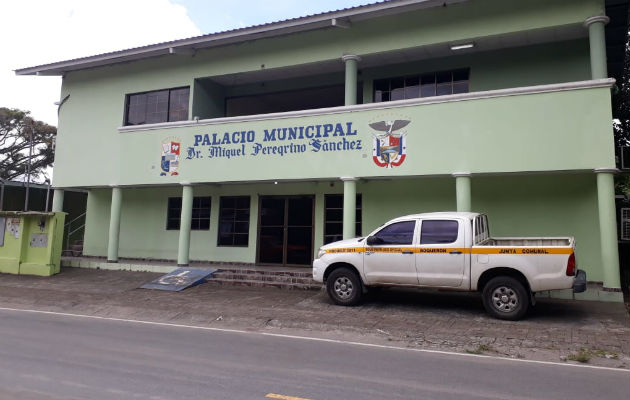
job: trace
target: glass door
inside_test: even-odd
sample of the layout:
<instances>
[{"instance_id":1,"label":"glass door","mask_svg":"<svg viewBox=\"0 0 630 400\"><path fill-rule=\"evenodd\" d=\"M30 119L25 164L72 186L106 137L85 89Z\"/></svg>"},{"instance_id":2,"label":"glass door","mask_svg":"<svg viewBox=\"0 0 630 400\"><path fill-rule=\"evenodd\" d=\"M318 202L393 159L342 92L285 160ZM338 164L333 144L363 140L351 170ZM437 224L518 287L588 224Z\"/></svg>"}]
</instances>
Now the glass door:
<instances>
[{"instance_id":1,"label":"glass door","mask_svg":"<svg viewBox=\"0 0 630 400\"><path fill-rule=\"evenodd\" d=\"M258 262L262 264L293 265L307 266L311 264L313 252L313 216L314 196L261 196L259 210Z\"/></svg>"}]
</instances>

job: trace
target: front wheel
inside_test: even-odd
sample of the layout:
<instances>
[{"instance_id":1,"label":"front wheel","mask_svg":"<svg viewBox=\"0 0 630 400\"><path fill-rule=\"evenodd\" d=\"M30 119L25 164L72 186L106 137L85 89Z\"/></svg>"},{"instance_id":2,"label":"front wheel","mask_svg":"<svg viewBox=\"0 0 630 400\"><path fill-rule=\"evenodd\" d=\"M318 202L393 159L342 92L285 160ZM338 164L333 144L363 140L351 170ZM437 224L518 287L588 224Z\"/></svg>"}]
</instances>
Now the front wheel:
<instances>
[{"instance_id":1,"label":"front wheel","mask_svg":"<svg viewBox=\"0 0 630 400\"><path fill-rule=\"evenodd\" d=\"M500 276L492 279L485 285L482 294L482 298L485 309L492 316L499 319L510 320L517 320L523 317L527 313L530 301L526 288L520 281L514 278L506 276Z\"/></svg>"},{"instance_id":2,"label":"front wheel","mask_svg":"<svg viewBox=\"0 0 630 400\"><path fill-rule=\"evenodd\" d=\"M358 304L361 300L363 288L360 278L354 271L348 268L338 268L331 273L326 282L327 290L329 296L336 304L346 306L352 306Z\"/></svg>"}]
</instances>

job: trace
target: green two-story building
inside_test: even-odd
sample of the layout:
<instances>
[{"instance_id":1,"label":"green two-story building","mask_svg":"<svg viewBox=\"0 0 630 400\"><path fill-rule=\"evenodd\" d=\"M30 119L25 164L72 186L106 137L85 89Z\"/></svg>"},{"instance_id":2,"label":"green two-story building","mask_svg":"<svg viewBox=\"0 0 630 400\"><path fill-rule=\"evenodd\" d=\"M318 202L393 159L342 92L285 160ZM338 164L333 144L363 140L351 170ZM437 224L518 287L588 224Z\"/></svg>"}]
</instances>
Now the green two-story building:
<instances>
[{"instance_id":1,"label":"green two-story building","mask_svg":"<svg viewBox=\"0 0 630 400\"><path fill-rule=\"evenodd\" d=\"M611 100L616 75L621 73L628 9L628 0L392 0L358 7L17 70L18 75L63 75L54 177L54 210L62 210L64 189L89 189L83 253L116 263L120 258L167 259L184 266L191 260L309 267L320 245L339 239L367 234L388 219L404 214L446 210L487 212L494 236L576 236L579 268L586 270L590 281L603 282L602 296L620 300L613 178L615 171Z\"/></svg>"}]
</instances>

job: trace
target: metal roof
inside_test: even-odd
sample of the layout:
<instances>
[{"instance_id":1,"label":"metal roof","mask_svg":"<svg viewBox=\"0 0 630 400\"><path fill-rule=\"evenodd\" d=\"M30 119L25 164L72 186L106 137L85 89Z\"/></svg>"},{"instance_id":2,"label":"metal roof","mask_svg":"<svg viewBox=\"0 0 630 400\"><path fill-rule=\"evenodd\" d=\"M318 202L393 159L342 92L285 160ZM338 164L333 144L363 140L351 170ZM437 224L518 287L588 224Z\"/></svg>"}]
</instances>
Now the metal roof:
<instances>
[{"instance_id":1,"label":"metal roof","mask_svg":"<svg viewBox=\"0 0 630 400\"><path fill-rule=\"evenodd\" d=\"M193 37L122 50L15 70L16 75L61 75L65 72L109 65L171 54L190 54L196 50L248 41L258 39L274 37L295 33L328 28L348 28L354 22L421 9L429 8L464 2L469 0L385 0L364 5L257 25Z\"/></svg>"}]
</instances>

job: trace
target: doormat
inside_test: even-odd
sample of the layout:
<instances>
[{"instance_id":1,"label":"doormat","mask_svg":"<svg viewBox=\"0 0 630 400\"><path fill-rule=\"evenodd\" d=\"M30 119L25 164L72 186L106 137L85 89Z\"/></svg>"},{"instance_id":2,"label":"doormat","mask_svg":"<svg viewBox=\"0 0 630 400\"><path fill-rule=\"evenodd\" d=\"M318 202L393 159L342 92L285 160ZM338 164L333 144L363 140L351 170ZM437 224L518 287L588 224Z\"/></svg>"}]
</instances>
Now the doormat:
<instances>
[{"instance_id":1,"label":"doormat","mask_svg":"<svg viewBox=\"0 0 630 400\"><path fill-rule=\"evenodd\" d=\"M153 289L171 291L181 291L187 288L203 283L205 279L218 270L214 269L203 269L183 268L179 268L152 281L141 286L140 288L147 289Z\"/></svg>"}]
</instances>

